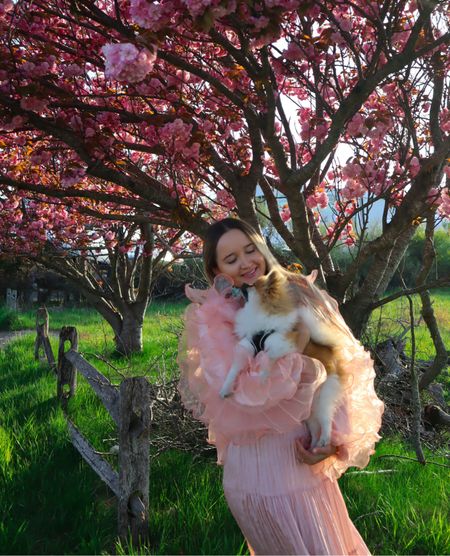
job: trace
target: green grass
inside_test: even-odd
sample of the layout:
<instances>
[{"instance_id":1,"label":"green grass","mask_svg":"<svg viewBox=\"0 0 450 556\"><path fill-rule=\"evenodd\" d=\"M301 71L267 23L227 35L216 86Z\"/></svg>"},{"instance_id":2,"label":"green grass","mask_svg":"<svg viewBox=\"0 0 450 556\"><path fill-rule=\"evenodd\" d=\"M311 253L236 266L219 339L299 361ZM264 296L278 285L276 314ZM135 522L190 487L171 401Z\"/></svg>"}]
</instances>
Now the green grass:
<instances>
[{"instance_id":1,"label":"green grass","mask_svg":"<svg viewBox=\"0 0 450 556\"><path fill-rule=\"evenodd\" d=\"M405 351L409 356L411 352L411 342L409 304L406 297L401 297L393 302L379 308L372 313L366 337L372 345L388 337L399 337L403 335L406 342ZM434 349L432 341L426 325L420 315L420 298L417 294L412 296L414 309L416 352L416 357L420 359L428 359L433 357ZM450 346L450 289L433 290L432 297L433 308L440 327L440 332L445 345Z\"/></svg>"},{"instance_id":2,"label":"green grass","mask_svg":"<svg viewBox=\"0 0 450 556\"><path fill-rule=\"evenodd\" d=\"M0 553L5 554L130 554L139 552L118 541L116 534L116 504L114 496L80 457L69 441L64 418L55 398L57 380L46 364L33 361L34 335L15 340L0 352ZM350 514L373 554L450 554L449 512L445 489L448 484L448 469L430 464L423 467L414 462L393 458L377 458L385 453L413 457L414 453L398 439L383 439L366 471L393 469L394 473L357 474L346 473L340 483ZM221 486L222 470L212 459L198 459L189 454L172 451L152 460L150 476L150 543L139 551L144 554L246 554L247 550L243 538L226 505ZM146 375L151 379L163 372L170 375L174 370L180 315L185 304L154 304L149 308L144 327L144 353L126 359L114 356L110 330L92 310L59 311L50 309L50 328L76 324L80 337L80 350L100 369L118 383L122 377L119 373ZM79 376L77 396L69 403L69 411L78 426L98 450L107 451L115 442L116 430L113 422L83 378ZM26 327L34 326L34 313L18 314L19 322ZM440 292L434 305L448 312L448 299ZM426 450L426 459L447 463L443 453L432 453ZM97 358L108 358L117 371ZM57 338L51 338L53 349L57 351ZM109 456L110 464L116 465L115 457Z\"/></svg>"},{"instance_id":3,"label":"green grass","mask_svg":"<svg viewBox=\"0 0 450 556\"><path fill-rule=\"evenodd\" d=\"M0 306L0 331L17 330L22 328L20 322L20 318L19 314L12 310L7 308L6 306Z\"/></svg>"},{"instance_id":4,"label":"green grass","mask_svg":"<svg viewBox=\"0 0 450 556\"><path fill-rule=\"evenodd\" d=\"M405 353L411 357L410 309L408 299L404 297L377 309L372 313L367 330L362 340L366 346L375 347L380 341L391 337L398 338L403 337L405 344ZM431 360L435 354L434 346L429 331L420 314L421 303L419 295L412 296L414 311L416 360ZM446 348L450 351L450 289L433 290L431 295L434 313L438 322L441 336ZM444 386L447 402L450 403L450 374L448 368L443 370L438 379Z\"/></svg>"},{"instance_id":5,"label":"green grass","mask_svg":"<svg viewBox=\"0 0 450 556\"><path fill-rule=\"evenodd\" d=\"M371 550L374 554L450 554L450 535L448 497L448 469L431 463L421 467L416 461L382 457L388 455L416 458L414 454L399 439L383 439L377 446L376 453L365 471L378 473L368 474L353 469L341 478L340 483L349 512L355 524ZM427 461L448 465L448 458L445 458L444 450L439 454L425 450ZM388 473L379 473L382 470L393 471Z\"/></svg>"}]
</instances>

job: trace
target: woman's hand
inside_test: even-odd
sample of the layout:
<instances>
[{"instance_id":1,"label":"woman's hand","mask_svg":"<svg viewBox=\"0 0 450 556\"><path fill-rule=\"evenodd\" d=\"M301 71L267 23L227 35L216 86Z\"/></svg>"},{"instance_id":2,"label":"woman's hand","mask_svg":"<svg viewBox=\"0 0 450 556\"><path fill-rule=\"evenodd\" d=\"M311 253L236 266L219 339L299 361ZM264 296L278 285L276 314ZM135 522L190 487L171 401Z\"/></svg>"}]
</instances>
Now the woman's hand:
<instances>
[{"instance_id":1,"label":"woman's hand","mask_svg":"<svg viewBox=\"0 0 450 556\"><path fill-rule=\"evenodd\" d=\"M337 453L337 446L330 445L323 447L313 448L311 451L306 449L303 445L301 439L296 439L295 443L295 447L296 457L298 463L304 463L309 465L313 465Z\"/></svg>"}]
</instances>

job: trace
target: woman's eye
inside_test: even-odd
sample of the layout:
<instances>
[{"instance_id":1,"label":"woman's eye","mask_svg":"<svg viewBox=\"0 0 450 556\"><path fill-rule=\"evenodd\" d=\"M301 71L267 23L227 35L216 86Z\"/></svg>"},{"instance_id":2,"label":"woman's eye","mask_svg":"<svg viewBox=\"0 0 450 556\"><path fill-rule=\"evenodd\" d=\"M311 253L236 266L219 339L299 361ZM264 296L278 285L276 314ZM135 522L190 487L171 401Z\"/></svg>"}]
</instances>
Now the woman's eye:
<instances>
[{"instance_id":1,"label":"woman's eye","mask_svg":"<svg viewBox=\"0 0 450 556\"><path fill-rule=\"evenodd\" d=\"M246 252L248 254L253 253L255 251L255 247L251 247L253 248L249 248Z\"/></svg>"}]
</instances>

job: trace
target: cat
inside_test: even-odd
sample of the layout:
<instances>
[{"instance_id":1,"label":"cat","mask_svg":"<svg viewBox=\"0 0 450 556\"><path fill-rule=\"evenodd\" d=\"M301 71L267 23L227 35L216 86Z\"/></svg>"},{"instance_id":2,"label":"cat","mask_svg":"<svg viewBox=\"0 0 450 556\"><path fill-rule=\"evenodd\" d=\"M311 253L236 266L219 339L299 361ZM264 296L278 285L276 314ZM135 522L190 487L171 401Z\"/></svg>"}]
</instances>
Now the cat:
<instances>
[{"instance_id":1,"label":"cat","mask_svg":"<svg viewBox=\"0 0 450 556\"><path fill-rule=\"evenodd\" d=\"M269 366L261 371L261 379L266 380L270 374L272 366L277 359L289 353L298 352L320 361L326 369L327 377L314 398L310 417L307 422L311 433L311 448L330 445L333 416L342 394L342 378L345 371L339 360L339 354L345 343L345 334L341 327L327 317L327 312L317 310L314 305L314 295L302 294L283 272L275 269L257 279L253 286L245 288L248 298L243 307L238 310L235 321L235 333L239 339L232 363L220 393L221 398L225 398L232 395L235 381L249 355L254 356L259 351L264 350L269 358ZM314 290L320 291L314 285Z\"/></svg>"}]
</instances>

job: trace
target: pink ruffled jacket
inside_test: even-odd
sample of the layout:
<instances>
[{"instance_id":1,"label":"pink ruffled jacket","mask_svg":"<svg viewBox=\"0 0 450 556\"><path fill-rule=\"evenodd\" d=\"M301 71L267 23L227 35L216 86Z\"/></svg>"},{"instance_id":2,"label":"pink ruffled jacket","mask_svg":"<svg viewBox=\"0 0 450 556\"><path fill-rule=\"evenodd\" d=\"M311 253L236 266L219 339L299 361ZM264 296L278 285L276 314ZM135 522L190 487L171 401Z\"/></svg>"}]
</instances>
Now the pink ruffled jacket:
<instances>
[{"instance_id":1,"label":"pink ruffled jacket","mask_svg":"<svg viewBox=\"0 0 450 556\"><path fill-rule=\"evenodd\" d=\"M229 443L238 444L253 443L265 434L288 433L295 430L309 417L314 394L326 378L326 371L321 363L300 353L292 353L278 359L267 382L262 383L259 376L266 354L260 351L254 358L248 357L245 367L238 377L234 393L231 398L221 399L219 393L231 364L237 339L234 333L235 315L240 306L237 300L220 293L213 288L201 292L186 286L186 295L193 303L186 309L184 334L181 340L178 360L181 372L179 389L184 405L200 420L208 426L208 441L216 446L219 465L224 463ZM344 395L333 421L332 443L339 447L339 453L313 466L314 472L323 473L335 480L350 466L365 467L379 437L383 407L374 390L374 367L370 356L353 336L340 315L336 301L323 292L325 299L347 331L350 340L342 351L347 362ZM314 278L306 277L302 287L308 287Z\"/></svg>"}]
</instances>

